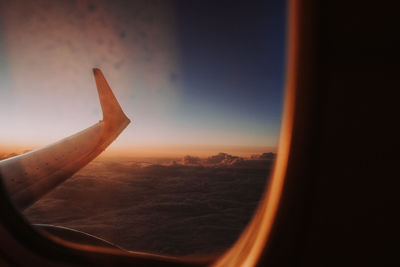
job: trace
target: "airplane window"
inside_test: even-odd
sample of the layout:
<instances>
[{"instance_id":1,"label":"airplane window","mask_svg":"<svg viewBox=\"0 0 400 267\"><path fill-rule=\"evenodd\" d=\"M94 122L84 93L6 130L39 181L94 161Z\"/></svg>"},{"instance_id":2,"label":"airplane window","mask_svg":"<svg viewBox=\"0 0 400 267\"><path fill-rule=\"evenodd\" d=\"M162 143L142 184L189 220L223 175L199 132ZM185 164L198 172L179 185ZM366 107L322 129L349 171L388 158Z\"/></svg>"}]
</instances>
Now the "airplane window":
<instances>
[{"instance_id":1,"label":"airplane window","mask_svg":"<svg viewBox=\"0 0 400 267\"><path fill-rule=\"evenodd\" d=\"M0 170L11 199L24 217L39 230L76 242L170 255L187 255L222 252L233 244L251 218L263 193L276 156L283 96L285 36L285 1L171 1L119 1L95 0L55 1L46 0L32 1L15 0L0 2Z\"/></svg>"}]
</instances>

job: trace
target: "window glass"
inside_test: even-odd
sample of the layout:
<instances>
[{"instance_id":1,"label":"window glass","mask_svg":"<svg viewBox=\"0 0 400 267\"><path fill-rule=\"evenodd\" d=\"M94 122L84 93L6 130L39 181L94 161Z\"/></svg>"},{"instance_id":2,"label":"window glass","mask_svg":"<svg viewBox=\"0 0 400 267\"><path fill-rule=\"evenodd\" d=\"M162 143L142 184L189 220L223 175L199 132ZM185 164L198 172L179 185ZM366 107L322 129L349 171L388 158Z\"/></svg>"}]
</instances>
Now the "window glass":
<instances>
[{"instance_id":1,"label":"window glass","mask_svg":"<svg viewBox=\"0 0 400 267\"><path fill-rule=\"evenodd\" d=\"M102 70L122 108L132 122L104 152L86 166L21 212L31 223L44 229L43 224L77 230L103 239L125 249L173 255L186 255L221 252L233 244L250 219L263 193L276 155L281 115L284 75L285 1L113 1L56 1L44 0L32 1L1 1L0 40L0 161L26 153L63 139L96 123L103 117L91 69L95 67Z\"/></svg>"}]
</instances>

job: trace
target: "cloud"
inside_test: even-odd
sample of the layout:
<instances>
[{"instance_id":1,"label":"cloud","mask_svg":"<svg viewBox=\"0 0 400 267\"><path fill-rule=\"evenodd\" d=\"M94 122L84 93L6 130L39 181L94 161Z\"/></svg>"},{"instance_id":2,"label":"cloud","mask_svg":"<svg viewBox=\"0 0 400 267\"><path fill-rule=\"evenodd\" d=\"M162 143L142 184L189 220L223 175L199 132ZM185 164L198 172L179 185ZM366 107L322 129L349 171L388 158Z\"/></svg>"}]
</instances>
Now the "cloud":
<instances>
[{"instance_id":1,"label":"cloud","mask_svg":"<svg viewBox=\"0 0 400 267\"><path fill-rule=\"evenodd\" d=\"M230 155L226 153L222 153L222 152L217 155L209 157L205 162L206 164L221 165L236 165L240 164L244 162L243 158L242 158L235 156Z\"/></svg>"},{"instance_id":2,"label":"cloud","mask_svg":"<svg viewBox=\"0 0 400 267\"><path fill-rule=\"evenodd\" d=\"M251 217L262 195L273 161L246 160L223 153L206 159L201 159L189 156L184 158L189 164L151 164L147 162L101 158L92 162L79 172L24 212L29 221L33 223L43 223L63 226L82 231L105 239L121 247L132 250L177 255L188 255L196 253L210 253L221 252L233 244ZM242 165L231 164L239 159L244 160ZM207 165L203 161L212 162Z\"/></svg>"},{"instance_id":3,"label":"cloud","mask_svg":"<svg viewBox=\"0 0 400 267\"><path fill-rule=\"evenodd\" d=\"M202 162L200 158L198 157L196 157L188 155L184 157L183 160L182 159L184 165L198 165L202 164Z\"/></svg>"},{"instance_id":4,"label":"cloud","mask_svg":"<svg viewBox=\"0 0 400 267\"><path fill-rule=\"evenodd\" d=\"M4 154L0 154L0 160L2 160L17 156L20 154L16 153L12 153L6 154L2 153Z\"/></svg>"},{"instance_id":5,"label":"cloud","mask_svg":"<svg viewBox=\"0 0 400 267\"><path fill-rule=\"evenodd\" d=\"M173 164L177 164L180 163L187 166L197 165L208 166L243 166L241 167L250 166L254 166L255 160L262 161L260 164L264 164L264 161L270 161L275 158L275 154L270 152L268 153L264 153L257 155L252 155L249 160L241 157L230 155L230 154L222 152L204 159L197 157L188 155L184 157L181 161L177 163L175 160Z\"/></svg>"},{"instance_id":6,"label":"cloud","mask_svg":"<svg viewBox=\"0 0 400 267\"><path fill-rule=\"evenodd\" d=\"M259 155L253 155L252 154L251 159L258 160L270 160L275 159L276 156L277 155L271 152L268 153L263 153Z\"/></svg>"}]
</instances>

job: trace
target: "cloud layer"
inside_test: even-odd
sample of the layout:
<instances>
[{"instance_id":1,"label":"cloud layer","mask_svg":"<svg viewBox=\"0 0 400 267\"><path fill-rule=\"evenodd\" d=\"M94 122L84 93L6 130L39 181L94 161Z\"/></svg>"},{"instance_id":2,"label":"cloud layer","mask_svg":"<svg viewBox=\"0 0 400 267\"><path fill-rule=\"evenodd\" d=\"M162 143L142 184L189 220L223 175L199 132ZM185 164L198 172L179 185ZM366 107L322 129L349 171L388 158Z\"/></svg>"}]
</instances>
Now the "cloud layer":
<instances>
[{"instance_id":1,"label":"cloud layer","mask_svg":"<svg viewBox=\"0 0 400 267\"><path fill-rule=\"evenodd\" d=\"M91 163L77 174L25 211L25 216L33 223L44 223L64 226L83 231L105 239L127 249L175 255L184 255L220 252L227 248L235 241L250 219L262 195L273 161L262 159L247 160L222 153L207 159L202 159L188 156L171 164L155 164L139 162L129 159L122 160L101 158Z\"/></svg>"}]
</instances>

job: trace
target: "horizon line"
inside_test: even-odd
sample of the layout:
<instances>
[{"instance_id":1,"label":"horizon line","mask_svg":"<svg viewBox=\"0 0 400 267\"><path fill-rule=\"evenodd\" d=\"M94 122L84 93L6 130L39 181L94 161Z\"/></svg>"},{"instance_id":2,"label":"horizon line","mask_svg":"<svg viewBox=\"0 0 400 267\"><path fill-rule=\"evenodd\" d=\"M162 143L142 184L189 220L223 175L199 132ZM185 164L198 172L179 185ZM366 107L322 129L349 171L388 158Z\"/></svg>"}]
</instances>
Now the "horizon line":
<instances>
[{"instance_id":1,"label":"horizon line","mask_svg":"<svg viewBox=\"0 0 400 267\"><path fill-rule=\"evenodd\" d=\"M277 146L269 146L229 145L151 145L153 146L147 145L140 146L130 145L126 147L111 147L105 150L100 156L105 157L114 157L118 156L123 157L181 157L189 155L192 156L202 157L215 155L219 153L225 153L237 156L247 157L252 155L272 152L273 153L277 152ZM0 154L8 154L15 153L19 154L34 150L44 146L4 145L0 145Z\"/></svg>"}]
</instances>

